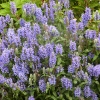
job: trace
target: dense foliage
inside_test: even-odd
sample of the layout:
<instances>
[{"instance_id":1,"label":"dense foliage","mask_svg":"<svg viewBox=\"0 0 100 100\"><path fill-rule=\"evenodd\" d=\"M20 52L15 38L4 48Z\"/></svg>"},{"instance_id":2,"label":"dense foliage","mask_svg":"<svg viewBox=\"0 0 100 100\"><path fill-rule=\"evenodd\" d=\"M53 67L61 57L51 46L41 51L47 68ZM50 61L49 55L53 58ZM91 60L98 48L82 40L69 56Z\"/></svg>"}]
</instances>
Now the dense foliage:
<instances>
[{"instance_id":1,"label":"dense foliage","mask_svg":"<svg viewBox=\"0 0 100 100\"><path fill-rule=\"evenodd\" d=\"M86 8L81 11L80 18L75 18L74 12L70 8L73 4L71 6L69 0L60 0L56 1L52 0L49 0L48 3L44 2L41 7L40 7L34 3L23 0L15 0L15 2L7 2L9 6L6 6L6 3L2 4L3 9L1 9L0 14L5 16L0 16L0 38L1 36L0 43L0 100L99 100L100 98L100 27L99 22L100 18L100 14L98 10L94 11L88 6L86 4Z\"/></svg>"}]
</instances>

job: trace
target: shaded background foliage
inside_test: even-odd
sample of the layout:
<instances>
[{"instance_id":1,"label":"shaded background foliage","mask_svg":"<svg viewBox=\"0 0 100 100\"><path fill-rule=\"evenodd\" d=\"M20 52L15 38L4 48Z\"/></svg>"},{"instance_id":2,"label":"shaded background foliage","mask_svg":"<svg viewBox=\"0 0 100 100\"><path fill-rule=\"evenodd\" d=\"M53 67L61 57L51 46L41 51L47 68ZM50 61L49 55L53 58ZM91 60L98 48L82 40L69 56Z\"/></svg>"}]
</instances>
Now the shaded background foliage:
<instances>
[{"instance_id":1,"label":"shaded background foliage","mask_svg":"<svg viewBox=\"0 0 100 100\"><path fill-rule=\"evenodd\" d=\"M100 0L74 0L70 0L71 5L70 3L71 6L71 10L72 8L76 18L78 18L82 15L80 14L83 13L86 7L89 7L93 10L98 10L100 6L100 3L99 2Z\"/></svg>"},{"instance_id":2,"label":"shaded background foliage","mask_svg":"<svg viewBox=\"0 0 100 100\"><path fill-rule=\"evenodd\" d=\"M81 15L84 11L86 7L90 7L92 10L93 11L99 10L100 6L100 0L70 0L70 9L72 9L76 18L80 18ZM9 5L8 2L13 1L15 1L16 2L18 8L21 8L24 3L29 2L36 3L38 7L39 5L40 7L43 3L44 2L49 2L49 0L0 0L0 5L1 3L0 9L5 9L7 6L9 9ZM0 10L0 15L6 15L8 13L10 13L5 11L7 10ZM20 7L18 7L19 6L20 3ZM56 1L58 0L54 0ZM19 12L21 12L20 10ZM19 4L18 3L19 1Z\"/></svg>"},{"instance_id":3,"label":"shaded background foliage","mask_svg":"<svg viewBox=\"0 0 100 100\"><path fill-rule=\"evenodd\" d=\"M83 0L70 0L70 7L73 11L76 19L77 18L79 20L81 19L79 19L81 15L84 11L86 7L90 7L92 10L93 11L98 10L100 6L99 1L100 0L84 0L84 3ZM5 16L6 14L10 14L11 17L15 19L14 20L16 23L17 24L19 19L23 16L22 13L22 5L25 3L29 2L29 0L14 0L16 4L17 7L17 11L18 10L16 15L11 14L10 10L10 6L8 1L4 1L2 0L1 2L1 6L0 15L4 15ZM66 73L67 71L66 65L67 67L71 62L70 58L66 63L66 58L69 56L65 54L68 54L69 51L65 49L69 47L69 41L70 37L69 39L68 34L62 34L62 37L65 37L63 38L59 38L58 41L56 41L56 43L60 43L59 42L63 43L64 49L64 51L65 55L61 58L64 59L62 62L63 65L65 68ZM63 18L62 13L56 13L58 14L57 19L53 24L60 29L57 29L60 31L58 32L68 33L64 30L66 30L66 26L65 28L63 24L62 25L62 20L58 20L61 18ZM87 43L84 47L83 51L81 52L80 53L81 56L81 53L85 55L86 54L87 56L89 52L93 50L91 50L91 44L92 46L93 42L89 42L89 41L84 39L85 43L86 41ZM14 98L16 100L19 96L20 98L20 100L22 99L23 100L23 97L25 100L25 97L23 96L27 95L22 92L18 92L16 91L14 95ZM100 54L96 54L95 50L93 53L95 54L95 56L90 62L92 63L93 60L94 64L99 64L99 56ZM30 0L30 2L35 3L39 6L41 6L44 1L38 0ZM98 88L97 91L99 95L100 89L99 91L100 87L98 81L95 81L94 88L97 84ZM7 97L11 97L13 96L10 92L11 90L2 86L3 87L2 90L3 91L3 89L8 91L9 90L9 94L8 94L9 96ZM45 100L45 98L46 94L42 95L44 94L39 94L37 98L39 98L39 100L42 96ZM51 96L52 95L56 95L51 93L51 95L50 95L49 94L46 98L48 100L48 98L52 97ZM98 28L97 27L93 27L95 29L98 31ZM92 26L93 25L89 25L89 28L92 28ZM97 25L99 24L94 22L95 25ZM51 41L55 42L55 40L55 39ZM60 94L61 98L63 98L62 94L61 96ZM1 93L2 97L4 96ZM48 2L48 1L49 0L45 1ZM31 93L33 91L32 89ZM3 92L2 93L6 92L5 91ZM69 95L66 96L69 97ZM6 97L5 99L7 100ZM84 84L83 82L82 84ZM37 92L36 94L38 94ZM70 92L69 93L70 95ZM39 97L40 95L40 98Z\"/></svg>"}]
</instances>

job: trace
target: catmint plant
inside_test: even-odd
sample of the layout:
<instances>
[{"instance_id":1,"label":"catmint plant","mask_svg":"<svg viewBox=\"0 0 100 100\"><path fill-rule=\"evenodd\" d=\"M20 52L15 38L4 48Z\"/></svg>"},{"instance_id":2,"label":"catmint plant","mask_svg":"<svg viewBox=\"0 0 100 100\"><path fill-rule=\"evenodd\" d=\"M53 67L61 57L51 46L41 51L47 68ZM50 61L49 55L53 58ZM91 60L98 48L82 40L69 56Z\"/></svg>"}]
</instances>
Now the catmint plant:
<instances>
[{"instance_id":1,"label":"catmint plant","mask_svg":"<svg viewBox=\"0 0 100 100\"><path fill-rule=\"evenodd\" d=\"M100 96L99 94L100 90L99 88L100 72L100 62L99 58L100 54L100 31L98 27L99 13L97 10L93 16L92 10L87 6L79 19L75 19L74 8L70 10L69 0L49 0L49 2L44 2L42 6L40 7L34 3L30 2L25 3L22 7L22 15L18 16L20 5L14 2L10 2L10 7L11 17L8 13L6 16L0 16L0 74L0 87L1 91L0 96L0 100L2 99L13 100L17 99L24 100L47 100L51 99L58 100L69 100L67 99L76 100L80 99L93 100L99 100ZM13 16L18 18L17 20L13 19Z\"/></svg>"}]
</instances>

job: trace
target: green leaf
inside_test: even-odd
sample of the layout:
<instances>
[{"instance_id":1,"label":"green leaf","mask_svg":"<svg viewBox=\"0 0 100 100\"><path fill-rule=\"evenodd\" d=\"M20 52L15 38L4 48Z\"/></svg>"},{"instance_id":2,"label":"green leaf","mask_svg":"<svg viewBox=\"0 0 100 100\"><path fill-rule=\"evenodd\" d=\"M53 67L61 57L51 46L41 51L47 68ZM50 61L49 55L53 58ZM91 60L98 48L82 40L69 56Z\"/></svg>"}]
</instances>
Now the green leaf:
<instances>
[{"instance_id":1,"label":"green leaf","mask_svg":"<svg viewBox=\"0 0 100 100\"><path fill-rule=\"evenodd\" d=\"M98 81L93 81L98 85L100 85Z\"/></svg>"},{"instance_id":2,"label":"green leaf","mask_svg":"<svg viewBox=\"0 0 100 100\"><path fill-rule=\"evenodd\" d=\"M72 8L76 9L83 10L85 9L81 6L76 6Z\"/></svg>"},{"instance_id":3,"label":"green leaf","mask_svg":"<svg viewBox=\"0 0 100 100\"><path fill-rule=\"evenodd\" d=\"M0 15L5 15L10 14L10 10L8 9L1 9L0 11Z\"/></svg>"},{"instance_id":4,"label":"green leaf","mask_svg":"<svg viewBox=\"0 0 100 100\"><path fill-rule=\"evenodd\" d=\"M62 72L58 74L57 73L57 77L62 76L60 75L65 75L66 77L66 73Z\"/></svg>"},{"instance_id":5,"label":"green leaf","mask_svg":"<svg viewBox=\"0 0 100 100\"><path fill-rule=\"evenodd\" d=\"M72 100L72 98L73 97L69 96L69 92L65 93L65 95L67 99L68 100Z\"/></svg>"},{"instance_id":6,"label":"green leaf","mask_svg":"<svg viewBox=\"0 0 100 100\"><path fill-rule=\"evenodd\" d=\"M14 0L15 3L17 8L22 8L23 4L27 2L27 0Z\"/></svg>"},{"instance_id":7,"label":"green leaf","mask_svg":"<svg viewBox=\"0 0 100 100\"><path fill-rule=\"evenodd\" d=\"M87 48L84 52L88 53L89 51Z\"/></svg>"},{"instance_id":8,"label":"green leaf","mask_svg":"<svg viewBox=\"0 0 100 100\"><path fill-rule=\"evenodd\" d=\"M94 3L89 6L92 8L96 7L100 5L99 3Z\"/></svg>"},{"instance_id":9,"label":"green leaf","mask_svg":"<svg viewBox=\"0 0 100 100\"><path fill-rule=\"evenodd\" d=\"M44 100L42 98L43 94L39 94L36 98L37 99L38 98L40 100Z\"/></svg>"},{"instance_id":10,"label":"green leaf","mask_svg":"<svg viewBox=\"0 0 100 100\"><path fill-rule=\"evenodd\" d=\"M1 7L5 9L8 8L10 9L10 5L7 1L7 3L4 3L0 4Z\"/></svg>"},{"instance_id":11,"label":"green leaf","mask_svg":"<svg viewBox=\"0 0 100 100\"><path fill-rule=\"evenodd\" d=\"M79 87L85 86L84 85L88 82L84 81L86 82L82 82L80 85L79 83Z\"/></svg>"},{"instance_id":12,"label":"green leaf","mask_svg":"<svg viewBox=\"0 0 100 100\"><path fill-rule=\"evenodd\" d=\"M49 100L51 98L53 100L57 100L57 98L51 95L48 95L45 99L45 100Z\"/></svg>"},{"instance_id":13,"label":"green leaf","mask_svg":"<svg viewBox=\"0 0 100 100\"><path fill-rule=\"evenodd\" d=\"M77 80L74 80L74 84L77 84Z\"/></svg>"},{"instance_id":14,"label":"green leaf","mask_svg":"<svg viewBox=\"0 0 100 100\"><path fill-rule=\"evenodd\" d=\"M57 65L60 65L61 63L61 58L59 56L57 63Z\"/></svg>"},{"instance_id":15,"label":"green leaf","mask_svg":"<svg viewBox=\"0 0 100 100\"><path fill-rule=\"evenodd\" d=\"M94 62L98 57L98 55L95 55L93 59Z\"/></svg>"},{"instance_id":16,"label":"green leaf","mask_svg":"<svg viewBox=\"0 0 100 100\"><path fill-rule=\"evenodd\" d=\"M57 96L56 92L53 92L53 94L56 98Z\"/></svg>"}]
</instances>

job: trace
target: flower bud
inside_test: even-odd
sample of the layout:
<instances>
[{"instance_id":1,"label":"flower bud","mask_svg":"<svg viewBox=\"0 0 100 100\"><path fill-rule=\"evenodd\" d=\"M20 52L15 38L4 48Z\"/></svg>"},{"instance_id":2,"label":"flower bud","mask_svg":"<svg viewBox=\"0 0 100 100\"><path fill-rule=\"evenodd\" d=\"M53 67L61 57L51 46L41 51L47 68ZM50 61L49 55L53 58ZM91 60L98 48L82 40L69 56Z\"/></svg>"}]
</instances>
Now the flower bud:
<instances>
[{"instance_id":1,"label":"flower bud","mask_svg":"<svg viewBox=\"0 0 100 100\"><path fill-rule=\"evenodd\" d=\"M43 74L47 73L46 72L45 67L43 67Z\"/></svg>"},{"instance_id":2,"label":"flower bud","mask_svg":"<svg viewBox=\"0 0 100 100\"><path fill-rule=\"evenodd\" d=\"M15 48L15 54L18 54L18 48Z\"/></svg>"},{"instance_id":3,"label":"flower bud","mask_svg":"<svg viewBox=\"0 0 100 100\"><path fill-rule=\"evenodd\" d=\"M35 72L33 76L34 82L36 82L36 74Z\"/></svg>"},{"instance_id":4,"label":"flower bud","mask_svg":"<svg viewBox=\"0 0 100 100\"><path fill-rule=\"evenodd\" d=\"M32 85L32 81L30 77L29 80L29 84Z\"/></svg>"},{"instance_id":5,"label":"flower bud","mask_svg":"<svg viewBox=\"0 0 100 100\"><path fill-rule=\"evenodd\" d=\"M96 39L94 39L94 43L97 43L98 40Z\"/></svg>"},{"instance_id":6,"label":"flower bud","mask_svg":"<svg viewBox=\"0 0 100 100\"><path fill-rule=\"evenodd\" d=\"M80 45L78 47L78 51L79 53L82 52L82 49Z\"/></svg>"},{"instance_id":7,"label":"flower bud","mask_svg":"<svg viewBox=\"0 0 100 100\"><path fill-rule=\"evenodd\" d=\"M83 41L83 36L79 36L79 44L82 45Z\"/></svg>"}]
</instances>

